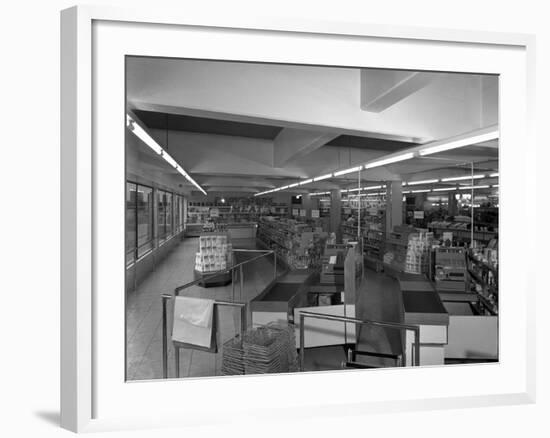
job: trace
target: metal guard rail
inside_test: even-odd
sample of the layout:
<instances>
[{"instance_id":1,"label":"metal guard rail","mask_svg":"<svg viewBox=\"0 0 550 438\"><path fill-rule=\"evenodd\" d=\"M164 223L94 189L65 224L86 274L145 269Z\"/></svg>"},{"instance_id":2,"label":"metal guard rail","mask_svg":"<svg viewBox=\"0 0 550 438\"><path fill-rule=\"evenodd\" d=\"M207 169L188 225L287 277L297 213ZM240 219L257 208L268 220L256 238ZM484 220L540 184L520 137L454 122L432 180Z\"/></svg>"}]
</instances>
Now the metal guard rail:
<instances>
[{"instance_id":1,"label":"metal guard rail","mask_svg":"<svg viewBox=\"0 0 550 438\"><path fill-rule=\"evenodd\" d=\"M277 275L277 255L275 251L268 250L234 249L233 252L248 253L261 253L261 254L234 265L227 269L214 272L210 275L195 280L175 288L173 295L167 294L161 295L162 303L162 358L163 378L167 378L168 372L168 341L167 318L167 302L174 297L179 295L180 291L202 282L230 272L232 276L233 290L233 299L234 297L234 273L237 268L240 272L240 277L241 299L243 290L243 266L254 261L272 254L274 258L274 269L273 274L275 279ZM241 310L241 324L240 331L241 337L247 327L247 322L246 303L216 300L215 305L220 306L239 307ZM176 377L179 377L179 359L176 353Z\"/></svg>"},{"instance_id":2,"label":"metal guard rail","mask_svg":"<svg viewBox=\"0 0 550 438\"><path fill-rule=\"evenodd\" d=\"M277 255L275 251L271 250L256 250L238 249L234 249L233 252L258 253L262 253L261 255L251 258L240 263L234 265L226 269L214 272L210 275L194 280L185 284L174 289L174 293L177 297L180 291L202 282L209 280L224 274L231 272L233 278L234 272L238 267L240 271L241 285L241 292L243 287L243 273L242 269L244 265L250 263L268 255L273 254L274 260L274 279L277 275Z\"/></svg>"},{"instance_id":3,"label":"metal guard rail","mask_svg":"<svg viewBox=\"0 0 550 438\"><path fill-rule=\"evenodd\" d=\"M168 294L164 294L161 296L162 300L162 363L163 377L165 380L168 376L168 341L167 318L167 302L174 297ZM217 306L239 307L241 311L241 319L240 336L242 337L247 327L246 307L246 303L222 301L217 300L213 303ZM179 371L179 348L176 347L175 362L176 374L176 378L180 378Z\"/></svg>"},{"instance_id":4,"label":"metal guard rail","mask_svg":"<svg viewBox=\"0 0 550 438\"><path fill-rule=\"evenodd\" d=\"M352 323L360 325L366 325L396 329L401 330L411 330L414 334L414 358L413 366L420 366L420 346L419 337L420 331L419 326L398 323L394 323L370 320L362 320L355 318L333 315L318 313L307 311L300 311L300 334L300 351L299 355L300 371L303 371L305 351L305 340L304 321L306 317L310 318L344 322L345 323Z\"/></svg>"}]
</instances>

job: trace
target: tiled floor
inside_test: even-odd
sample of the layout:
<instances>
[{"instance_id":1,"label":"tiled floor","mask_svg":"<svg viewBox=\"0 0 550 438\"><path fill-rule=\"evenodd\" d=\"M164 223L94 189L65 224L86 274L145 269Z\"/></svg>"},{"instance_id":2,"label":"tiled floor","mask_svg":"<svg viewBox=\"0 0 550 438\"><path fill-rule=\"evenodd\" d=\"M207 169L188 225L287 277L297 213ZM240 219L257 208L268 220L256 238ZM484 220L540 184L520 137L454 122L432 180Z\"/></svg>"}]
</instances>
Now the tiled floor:
<instances>
[{"instance_id":1,"label":"tiled floor","mask_svg":"<svg viewBox=\"0 0 550 438\"><path fill-rule=\"evenodd\" d=\"M162 311L161 294L172 293L175 288L193 280L194 257L198 246L198 238L188 238L178 245L138 287L135 291L129 293L127 299L127 380L142 380L162 377L162 327L161 323ZM263 258L246 265L243 270L243 290L241 296L240 283L237 279L234 289L232 284L226 286L205 288L193 286L181 292L180 295L202 297L230 301L248 302L262 291L273 278L273 268L272 259ZM181 349L180 354L180 375L198 377L218 374L221 367L221 352L214 354L200 351ZM237 334L240 326L240 310L227 307L219 307L219 314L221 343ZM256 249L256 240L233 240L234 248L245 249ZM168 357L168 376L175 377L173 349L169 342ZM237 260L242 260L258 254L239 254Z\"/></svg>"},{"instance_id":2,"label":"tiled floor","mask_svg":"<svg viewBox=\"0 0 550 438\"><path fill-rule=\"evenodd\" d=\"M194 257L198 246L198 238L189 238L181 242L139 286L136 290L129 293L127 299L127 380L141 380L162 378L162 359L161 294L172 293L175 288L193 280ZM262 258L245 266L242 296L238 280L233 288L232 284L226 286L206 288L194 286L182 291L181 295L198 296L221 300L248 302L262 291L273 278L273 266L271 258ZM398 290L396 282L382 274L367 271L367 288L361 295L357 308L357 317L399 322L398 305ZM195 350L184 349L180 350L180 377L194 377L219 375L221 367L221 352L214 354ZM397 351L401 347L398 333L385 330L364 329L360 333L359 346L370 351L387 352ZM223 337L222 342L234 336L240 328L239 311L228 307L219 307L220 333ZM174 351L169 342L168 355L168 377L175 377ZM234 248L256 249L256 240L233 240ZM341 358L345 358L343 351L338 350L336 362L340 363ZM324 369L323 360L316 358L313 362L321 364L316 369ZM240 257L251 257L241 253Z\"/></svg>"}]
</instances>

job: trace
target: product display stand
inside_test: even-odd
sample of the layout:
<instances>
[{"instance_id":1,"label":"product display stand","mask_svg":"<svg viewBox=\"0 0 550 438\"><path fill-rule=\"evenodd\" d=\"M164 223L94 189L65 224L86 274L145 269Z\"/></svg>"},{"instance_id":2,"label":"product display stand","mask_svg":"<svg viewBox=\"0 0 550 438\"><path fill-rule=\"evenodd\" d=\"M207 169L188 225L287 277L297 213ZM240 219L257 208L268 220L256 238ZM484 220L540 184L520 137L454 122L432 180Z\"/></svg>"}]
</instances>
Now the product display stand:
<instances>
[{"instance_id":1,"label":"product display stand","mask_svg":"<svg viewBox=\"0 0 550 438\"><path fill-rule=\"evenodd\" d=\"M234 264L234 256L232 246L229 242L227 235L222 233L212 233L199 236L199 250L196 254L194 273L194 280L203 279L198 284L203 287L219 286L223 286L232 282L232 272L231 268ZM219 271L219 275L213 277L212 274Z\"/></svg>"}]
</instances>

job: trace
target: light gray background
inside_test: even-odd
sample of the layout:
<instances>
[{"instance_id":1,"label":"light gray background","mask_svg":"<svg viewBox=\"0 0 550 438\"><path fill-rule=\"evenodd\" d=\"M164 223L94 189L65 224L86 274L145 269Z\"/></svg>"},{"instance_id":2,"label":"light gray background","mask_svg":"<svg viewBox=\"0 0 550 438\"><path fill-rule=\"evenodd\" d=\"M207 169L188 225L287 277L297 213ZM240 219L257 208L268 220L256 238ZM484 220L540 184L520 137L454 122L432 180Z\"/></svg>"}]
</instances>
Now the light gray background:
<instances>
[{"instance_id":1,"label":"light gray background","mask_svg":"<svg viewBox=\"0 0 550 438\"><path fill-rule=\"evenodd\" d=\"M59 10L74 5L71 1L49 0L3 3L1 32L2 64L2 126L0 172L3 191L1 223L2 236L1 271L2 314L0 325L3 351L0 363L2 418L0 427L6 436L69 436L69 432L57 428L59 397L59 37ZM415 1L395 0L389 2L280 0L276 2L238 1L224 2L220 0L201 6L207 11L214 3L229 16L243 12L316 19L371 22L469 29L478 29L537 34L537 106L539 130L546 138L548 109L550 66L550 30L544 2L533 0L511 2L463 0L459 3L422 0ZM511 436L524 434L528 425L532 436L541 436L549 431L545 416L550 410L548 372L538 374L539 403L531 406L487 408L471 410L372 415L358 422L352 418L351 423L371 435L386 433L389 427L393 436L479 436L483 435ZM349 419L308 419L291 425L280 422L262 430L263 437L278 436L291 430L293 436L332 436L354 432ZM547 259L543 252L550 244L544 224L550 212L546 201L548 182L543 180L550 157L547 138L544 152L542 134L539 149L540 198L538 231L523 226L525 234L530 233L540 241L541 255L532 262L538 264L539 272L547 271ZM259 434L257 425L247 430L241 423L221 430L207 427L200 431L125 432L104 434L109 437L128 436L179 436L192 433L196 436L253 436ZM538 343L542 347L542 329L548 330L548 318L543 317L550 307L548 286L540 282L537 304L539 329ZM547 347L538 349L538 370L550 369ZM122 1L94 1L98 4L152 6L146 0ZM196 1L157 1L154 6L197 5Z\"/></svg>"}]
</instances>

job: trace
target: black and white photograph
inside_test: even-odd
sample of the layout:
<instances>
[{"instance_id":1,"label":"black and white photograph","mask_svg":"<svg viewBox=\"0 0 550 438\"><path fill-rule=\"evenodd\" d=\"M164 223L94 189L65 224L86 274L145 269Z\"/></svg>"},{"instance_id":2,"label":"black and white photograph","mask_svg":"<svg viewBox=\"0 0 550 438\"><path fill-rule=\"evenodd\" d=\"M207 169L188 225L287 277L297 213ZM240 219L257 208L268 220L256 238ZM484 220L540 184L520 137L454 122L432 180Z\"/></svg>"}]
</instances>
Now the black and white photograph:
<instances>
[{"instance_id":1,"label":"black and white photograph","mask_svg":"<svg viewBox=\"0 0 550 438\"><path fill-rule=\"evenodd\" d=\"M345 66L301 65L218 60L126 56L125 173L125 291L112 291L125 294L126 381L370 369L394 367L456 366L499 362L499 75L459 72L416 71Z\"/></svg>"}]
</instances>

